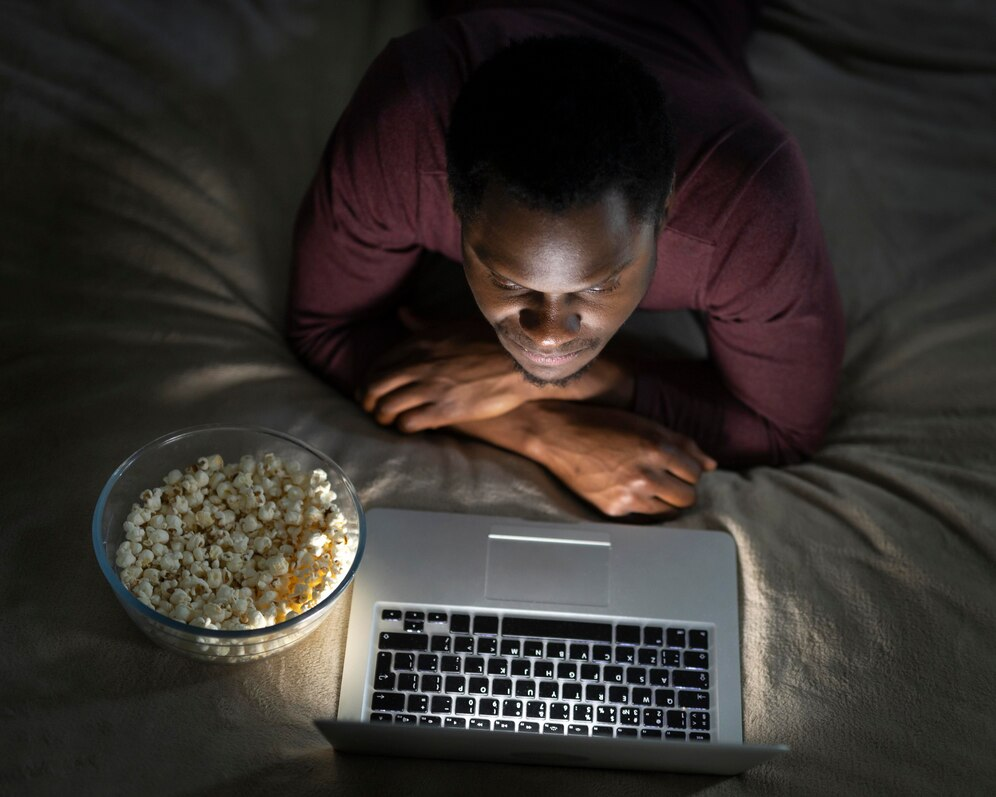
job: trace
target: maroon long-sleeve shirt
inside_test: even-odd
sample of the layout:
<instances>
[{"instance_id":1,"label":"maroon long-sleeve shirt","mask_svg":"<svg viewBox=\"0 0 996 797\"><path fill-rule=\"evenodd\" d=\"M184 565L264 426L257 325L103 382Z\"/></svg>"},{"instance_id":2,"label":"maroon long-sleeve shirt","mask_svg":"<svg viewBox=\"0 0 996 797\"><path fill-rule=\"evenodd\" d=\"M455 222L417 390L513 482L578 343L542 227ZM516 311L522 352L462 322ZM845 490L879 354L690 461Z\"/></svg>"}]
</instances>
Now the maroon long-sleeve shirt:
<instances>
[{"instance_id":1,"label":"maroon long-sleeve shirt","mask_svg":"<svg viewBox=\"0 0 996 797\"><path fill-rule=\"evenodd\" d=\"M398 294L425 249L461 261L460 227L447 195L444 134L456 95L474 67L509 42L534 35L577 34L602 38L637 56L662 83L675 126L678 152L676 184L666 224L659 235L656 271L641 310L694 309L704 315L710 356L706 362L646 362L638 371L633 410L693 438L724 465L792 462L813 452L821 440L829 417L843 349L844 328L839 297L814 205L807 172L796 144L754 97L745 66L718 14L711 19L683 3L653 21L604 14L595 2L587 11L527 10L480 11L443 20L392 42L372 65L335 128L297 222L288 334L298 354L339 388L351 393L373 360L404 336L395 314L404 297Z\"/></svg>"}]
</instances>

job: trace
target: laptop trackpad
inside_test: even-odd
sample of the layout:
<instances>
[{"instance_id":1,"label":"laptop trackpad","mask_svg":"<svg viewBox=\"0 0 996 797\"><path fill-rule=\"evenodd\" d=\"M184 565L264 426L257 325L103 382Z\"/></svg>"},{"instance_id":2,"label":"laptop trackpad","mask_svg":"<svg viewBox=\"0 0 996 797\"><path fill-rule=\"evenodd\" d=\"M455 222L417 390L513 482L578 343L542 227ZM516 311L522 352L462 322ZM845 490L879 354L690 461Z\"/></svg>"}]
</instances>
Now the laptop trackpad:
<instances>
[{"instance_id":1,"label":"laptop trackpad","mask_svg":"<svg viewBox=\"0 0 996 797\"><path fill-rule=\"evenodd\" d=\"M577 604L591 606L608 606L609 561L611 546L608 536L585 534L576 538L559 538L530 536L511 529L497 529L489 535L485 596L490 599L559 604Z\"/></svg>"}]
</instances>

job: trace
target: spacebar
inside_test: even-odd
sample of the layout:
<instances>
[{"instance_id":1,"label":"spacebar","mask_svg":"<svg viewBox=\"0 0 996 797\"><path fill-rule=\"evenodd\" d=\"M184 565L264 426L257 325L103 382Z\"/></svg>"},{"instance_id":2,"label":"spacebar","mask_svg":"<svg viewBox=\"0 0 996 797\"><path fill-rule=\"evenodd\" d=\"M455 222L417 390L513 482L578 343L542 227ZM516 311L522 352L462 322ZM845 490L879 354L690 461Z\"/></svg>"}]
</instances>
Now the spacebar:
<instances>
[{"instance_id":1,"label":"spacebar","mask_svg":"<svg viewBox=\"0 0 996 797\"><path fill-rule=\"evenodd\" d=\"M502 635L509 636L549 637L577 640L587 640L609 642L613 642L613 629L612 624L580 621L504 616L502 623Z\"/></svg>"}]
</instances>

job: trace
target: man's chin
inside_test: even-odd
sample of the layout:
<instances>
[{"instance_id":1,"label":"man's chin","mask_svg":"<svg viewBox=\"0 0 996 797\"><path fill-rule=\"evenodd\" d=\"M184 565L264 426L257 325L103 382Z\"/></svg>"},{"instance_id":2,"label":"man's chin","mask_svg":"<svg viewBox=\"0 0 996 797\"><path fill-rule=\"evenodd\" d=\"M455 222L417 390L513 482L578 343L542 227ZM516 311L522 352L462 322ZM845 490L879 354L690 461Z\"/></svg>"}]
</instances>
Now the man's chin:
<instances>
[{"instance_id":1,"label":"man's chin","mask_svg":"<svg viewBox=\"0 0 996 797\"><path fill-rule=\"evenodd\" d=\"M567 386L580 379L589 368L593 365L595 358L591 359L575 371L565 376L553 377L546 377L535 374L526 369L516 358L512 357L515 369L519 372L526 381L537 387L553 387L562 388Z\"/></svg>"}]
</instances>

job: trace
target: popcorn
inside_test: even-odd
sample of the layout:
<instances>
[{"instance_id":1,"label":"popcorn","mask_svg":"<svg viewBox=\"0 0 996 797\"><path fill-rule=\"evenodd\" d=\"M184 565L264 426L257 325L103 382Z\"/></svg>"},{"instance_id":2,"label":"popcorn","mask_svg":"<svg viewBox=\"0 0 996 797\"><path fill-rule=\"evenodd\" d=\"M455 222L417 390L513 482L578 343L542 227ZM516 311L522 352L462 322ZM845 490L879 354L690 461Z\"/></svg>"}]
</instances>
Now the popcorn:
<instances>
[{"instance_id":1,"label":"popcorn","mask_svg":"<svg viewBox=\"0 0 996 797\"><path fill-rule=\"evenodd\" d=\"M183 472L174 468L163 478L163 486L144 490L123 523L125 538L115 554L122 582L143 604L174 619L198 628L236 630L265 628L304 613L333 590L354 560L358 539L335 502L337 498L324 469L304 470L298 462L283 460L271 452L258 457L244 456L227 464L220 455L203 456Z\"/></svg>"}]
</instances>

